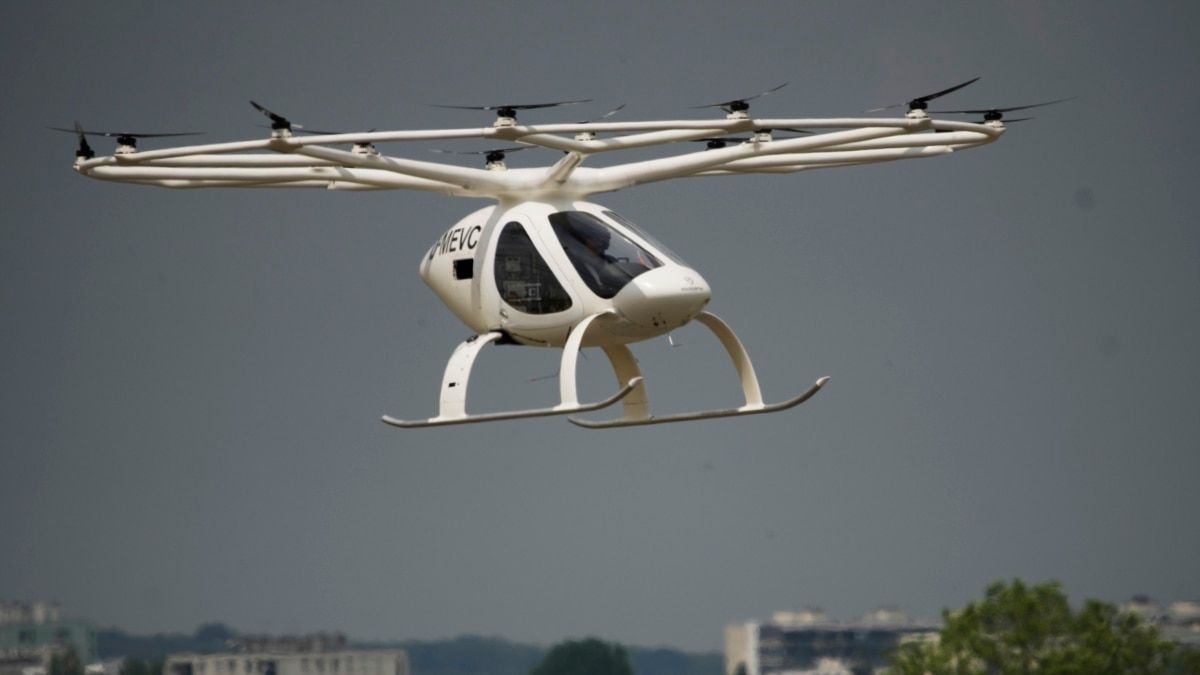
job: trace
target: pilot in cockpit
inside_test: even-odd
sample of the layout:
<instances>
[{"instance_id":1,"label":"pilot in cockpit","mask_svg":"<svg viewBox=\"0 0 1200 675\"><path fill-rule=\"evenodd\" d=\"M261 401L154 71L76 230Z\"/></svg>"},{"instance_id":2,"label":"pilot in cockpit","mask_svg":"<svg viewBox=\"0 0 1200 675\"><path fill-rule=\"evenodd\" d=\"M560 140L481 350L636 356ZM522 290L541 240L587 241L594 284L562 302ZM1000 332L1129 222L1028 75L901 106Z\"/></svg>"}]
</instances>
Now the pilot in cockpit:
<instances>
[{"instance_id":1,"label":"pilot in cockpit","mask_svg":"<svg viewBox=\"0 0 1200 675\"><path fill-rule=\"evenodd\" d=\"M578 211L564 211L549 215L549 219L565 253L581 278L591 291L602 298L612 298L635 277L662 264L649 253L592 214Z\"/></svg>"},{"instance_id":2,"label":"pilot in cockpit","mask_svg":"<svg viewBox=\"0 0 1200 675\"><path fill-rule=\"evenodd\" d=\"M585 257L585 267L593 277L584 281L595 282L593 288L603 290L602 297L611 297L631 279L629 273L620 267L617 259L608 252L611 244L611 232L601 224L584 221L577 226L577 236L592 255Z\"/></svg>"}]
</instances>

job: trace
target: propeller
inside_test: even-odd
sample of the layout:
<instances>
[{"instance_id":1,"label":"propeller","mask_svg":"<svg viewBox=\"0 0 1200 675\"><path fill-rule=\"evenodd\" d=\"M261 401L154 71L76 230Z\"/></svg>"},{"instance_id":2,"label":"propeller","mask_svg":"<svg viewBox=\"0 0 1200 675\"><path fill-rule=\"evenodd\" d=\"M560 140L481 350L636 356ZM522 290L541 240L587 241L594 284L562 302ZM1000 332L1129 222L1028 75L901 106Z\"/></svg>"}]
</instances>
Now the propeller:
<instances>
[{"instance_id":1,"label":"propeller","mask_svg":"<svg viewBox=\"0 0 1200 675\"><path fill-rule=\"evenodd\" d=\"M269 128L273 130L281 130L285 129L296 133L314 135L337 135L349 132L322 130L308 128L303 125L294 123L285 117L268 109L255 101L251 100L251 105L270 119L271 123ZM373 127L367 133L377 131Z\"/></svg>"},{"instance_id":2,"label":"propeller","mask_svg":"<svg viewBox=\"0 0 1200 675\"><path fill-rule=\"evenodd\" d=\"M692 109L699 109L716 107L721 109L728 113L743 112L749 109L749 101L768 95L790 84L786 82L758 94L751 96L697 106L693 106Z\"/></svg>"},{"instance_id":3,"label":"propeller","mask_svg":"<svg viewBox=\"0 0 1200 675\"><path fill-rule=\"evenodd\" d=\"M623 103L597 118L579 121L578 124L587 124L604 120L614 115L627 106Z\"/></svg>"},{"instance_id":4,"label":"propeller","mask_svg":"<svg viewBox=\"0 0 1200 675\"><path fill-rule=\"evenodd\" d=\"M329 131L322 131L313 129L309 129L300 125L293 125L291 129L294 132L299 134L320 135L331 135L343 132ZM256 124L253 126L260 128L266 128L275 129L271 125L261 124Z\"/></svg>"},{"instance_id":5,"label":"propeller","mask_svg":"<svg viewBox=\"0 0 1200 675\"><path fill-rule=\"evenodd\" d=\"M53 127L48 127L49 129L76 134L80 143L76 153L76 157L94 158L94 153L86 141L86 135L116 138L119 145L135 147L139 138L155 138L200 135L205 132L137 133L132 132L96 131L84 130L76 120L72 129Z\"/></svg>"},{"instance_id":6,"label":"propeller","mask_svg":"<svg viewBox=\"0 0 1200 675\"><path fill-rule=\"evenodd\" d=\"M1007 112L1036 108L1055 104L1075 99L1074 96L1050 101L1020 106L1016 106L1001 108L975 109L951 110L930 111L940 114L982 114L984 117L984 121L998 121L1003 119L1003 114ZM1023 120L1032 118L1020 118Z\"/></svg>"},{"instance_id":7,"label":"propeller","mask_svg":"<svg viewBox=\"0 0 1200 675\"><path fill-rule=\"evenodd\" d=\"M929 101L948 94L963 88L977 81L981 78L979 76L965 82L937 92L917 97L904 103L898 103L871 109L863 112L877 112L897 108L903 106L907 106L910 111L915 110L925 110Z\"/></svg>"},{"instance_id":8,"label":"propeller","mask_svg":"<svg viewBox=\"0 0 1200 675\"><path fill-rule=\"evenodd\" d=\"M294 129L304 129L303 125L294 124L287 118L272 111L252 100L250 100L251 105L257 110L269 118L271 122L270 128L275 131L282 130L292 131Z\"/></svg>"},{"instance_id":9,"label":"propeller","mask_svg":"<svg viewBox=\"0 0 1200 675\"><path fill-rule=\"evenodd\" d=\"M75 154L77 158L88 159L94 158L95 154L86 140L86 133L82 128L79 122L75 120L73 129L67 129L52 127L49 129L73 133L77 135L79 144Z\"/></svg>"},{"instance_id":10,"label":"propeller","mask_svg":"<svg viewBox=\"0 0 1200 675\"><path fill-rule=\"evenodd\" d=\"M749 137L743 136L733 137L726 136L722 137L717 137L698 139L691 142L701 142L706 143L706 149L718 149L723 148L732 143L742 143L752 141L755 137ZM803 129L785 128L778 131L787 131L799 135L811 135L813 132ZM768 134L776 130L766 129L758 130L758 134ZM792 137L784 137L779 140L784 140Z\"/></svg>"},{"instance_id":11,"label":"propeller","mask_svg":"<svg viewBox=\"0 0 1200 675\"><path fill-rule=\"evenodd\" d=\"M513 147L498 148L474 151L459 151L433 148L429 151L444 154L469 155L484 155L488 164L502 162L508 153L529 149L530 146L511 146Z\"/></svg>"},{"instance_id":12,"label":"propeller","mask_svg":"<svg viewBox=\"0 0 1200 675\"><path fill-rule=\"evenodd\" d=\"M349 133L357 133L338 130L320 130L304 127L300 125L293 125L292 131L299 134L318 135L339 135ZM371 128L362 133L372 133L378 130L376 128ZM271 128L266 125L254 125L261 128Z\"/></svg>"},{"instance_id":13,"label":"propeller","mask_svg":"<svg viewBox=\"0 0 1200 675\"><path fill-rule=\"evenodd\" d=\"M594 99L579 99L542 103L486 105L479 106L461 105L427 104L431 107L466 110L496 111L498 117L516 119L516 110L524 110L556 107L590 102Z\"/></svg>"}]
</instances>

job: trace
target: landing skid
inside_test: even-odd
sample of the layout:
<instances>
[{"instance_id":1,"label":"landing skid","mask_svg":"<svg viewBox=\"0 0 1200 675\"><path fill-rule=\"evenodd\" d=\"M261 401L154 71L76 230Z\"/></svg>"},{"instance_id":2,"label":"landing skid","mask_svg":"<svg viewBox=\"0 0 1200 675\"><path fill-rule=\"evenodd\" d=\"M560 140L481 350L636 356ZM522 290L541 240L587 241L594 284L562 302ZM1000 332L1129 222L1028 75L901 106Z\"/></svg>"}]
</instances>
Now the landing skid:
<instances>
[{"instance_id":1,"label":"landing skid","mask_svg":"<svg viewBox=\"0 0 1200 675\"><path fill-rule=\"evenodd\" d=\"M616 393L608 398L598 402L587 404L581 404L566 408L558 407L468 415L457 417L446 417L440 416L424 420L401 420L388 416L383 416L382 421L386 424L401 428L415 428L452 425L560 415L593 411L611 406L625 398L640 384L641 377L629 382Z\"/></svg>"},{"instance_id":2,"label":"landing skid","mask_svg":"<svg viewBox=\"0 0 1200 675\"><path fill-rule=\"evenodd\" d=\"M816 394L829 381L829 377L821 377L808 390L793 398L774 404L763 404L761 392L752 363L744 347L728 325L715 315L703 311L696 319L714 333L732 360L741 382L745 403L742 407L658 416L650 415L649 402L644 385L639 383L632 395L624 399L624 416L612 420L594 421L571 417L567 420L580 427L595 429L635 426L779 412L800 405ZM623 345L604 348L619 381L630 381L641 378L640 370L630 350Z\"/></svg>"},{"instance_id":3,"label":"landing skid","mask_svg":"<svg viewBox=\"0 0 1200 675\"><path fill-rule=\"evenodd\" d=\"M649 416L642 418L621 418L603 421L593 421L571 417L567 418L572 424L589 429L599 429L657 424L737 416L771 413L786 410L804 403L817 393L829 381L830 377L821 377L808 390L793 398L774 404L766 404L756 408L746 407L693 412L660 416Z\"/></svg>"},{"instance_id":4,"label":"landing skid","mask_svg":"<svg viewBox=\"0 0 1200 675\"><path fill-rule=\"evenodd\" d=\"M579 403L577 395L575 381L576 361L583 337L592 322L605 314L596 314L588 317L573 329L564 347L560 375L560 403L554 407L478 414L467 414L466 409L467 384L475 360L482 348L502 337L498 331L470 337L457 347L448 362L443 378L438 416L422 420L402 420L388 416L381 417L385 424L402 428L420 428L572 414L593 411L605 408L625 399L641 387L642 377L638 374L626 380L615 394L601 401L592 403Z\"/></svg>"},{"instance_id":5,"label":"landing skid","mask_svg":"<svg viewBox=\"0 0 1200 675\"><path fill-rule=\"evenodd\" d=\"M745 349L728 325L713 314L704 311L696 318L714 333L732 360L742 385L746 405L736 408L657 416L651 415L644 380L632 351L625 344L603 346L616 375L620 389L610 397L594 403L579 403L575 379L577 360L583 338L592 322L612 312L590 315L573 328L563 349L559 375L561 403L553 407L468 415L466 411L467 385L475 359L483 348L502 337L498 331L470 337L457 347L448 362L443 378L438 416L422 420L402 420L388 416L382 418L383 423L400 428L420 428L538 417L569 415L603 409L623 402L623 416L615 419L595 421L569 417L569 421L581 427L593 429L634 426L778 412L797 406L815 395L829 381L828 377L819 378L808 390L793 398L774 404L764 404L753 366Z\"/></svg>"}]
</instances>

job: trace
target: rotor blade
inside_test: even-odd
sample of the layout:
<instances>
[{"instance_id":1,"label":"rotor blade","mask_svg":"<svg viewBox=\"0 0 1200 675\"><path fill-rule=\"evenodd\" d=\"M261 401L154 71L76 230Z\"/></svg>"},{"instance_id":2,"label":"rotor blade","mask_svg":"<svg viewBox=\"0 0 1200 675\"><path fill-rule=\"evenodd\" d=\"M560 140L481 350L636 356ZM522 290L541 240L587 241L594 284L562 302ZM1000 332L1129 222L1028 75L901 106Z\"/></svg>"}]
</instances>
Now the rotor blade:
<instances>
[{"instance_id":1,"label":"rotor blade","mask_svg":"<svg viewBox=\"0 0 1200 675\"><path fill-rule=\"evenodd\" d=\"M967 81L935 93L926 95L912 99L915 101L920 101L927 102L963 88L979 80L980 76L978 76Z\"/></svg>"},{"instance_id":2,"label":"rotor blade","mask_svg":"<svg viewBox=\"0 0 1200 675\"><path fill-rule=\"evenodd\" d=\"M750 141L751 137L739 136L737 137L714 137L698 139L694 139L690 142L699 143L741 143Z\"/></svg>"},{"instance_id":3,"label":"rotor blade","mask_svg":"<svg viewBox=\"0 0 1200 675\"><path fill-rule=\"evenodd\" d=\"M749 137L743 136L723 136L721 137L711 137L699 139L693 139L692 142L699 142L706 143L708 149L710 150L723 148L730 144L734 144L750 142L757 142L754 136ZM812 134L812 132L802 129L783 128L774 130L764 129L757 133L765 133L769 134L773 131L789 131L798 135L793 136L788 136L772 137L771 140L776 140L780 141L793 139L802 134Z\"/></svg>"},{"instance_id":4,"label":"rotor blade","mask_svg":"<svg viewBox=\"0 0 1200 675\"><path fill-rule=\"evenodd\" d=\"M115 136L125 135L139 138L170 137L174 137L198 135L204 134L204 132L183 132L161 133L121 133L109 132L104 135Z\"/></svg>"},{"instance_id":5,"label":"rotor blade","mask_svg":"<svg viewBox=\"0 0 1200 675\"><path fill-rule=\"evenodd\" d=\"M345 132L310 129L306 127L293 123L291 126L294 133L314 135L337 135ZM261 128L271 128L264 125L255 125Z\"/></svg>"},{"instance_id":6,"label":"rotor blade","mask_svg":"<svg viewBox=\"0 0 1200 675\"><path fill-rule=\"evenodd\" d=\"M865 112L876 112L906 106L911 108L918 103L926 103L931 100L935 99L963 88L979 80L980 76L949 88L930 94L914 98L909 101L866 110Z\"/></svg>"},{"instance_id":7,"label":"rotor blade","mask_svg":"<svg viewBox=\"0 0 1200 675\"><path fill-rule=\"evenodd\" d=\"M302 129L304 125L293 124L289 119L270 110L255 101L251 100L250 102L253 107L271 120L271 127L272 131L281 130L291 131L295 129Z\"/></svg>"},{"instance_id":8,"label":"rotor blade","mask_svg":"<svg viewBox=\"0 0 1200 675\"><path fill-rule=\"evenodd\" d=\"M499 148L487 150L473 151L461 151L433 148L428 151L443 154L472 155L486 155L496 153L502 153L506 154L527 149L532 146L512 146L514 147Z\"/></svg>"},{"instance_id":9,"label":"rotor blade","mask_svg":"<svg viewBox=\"0 0 1200 675\"><path fill-rule=\"evenodd\" d=\"M296 133L312 135L338 135L357 132L349 132L341 130L320 130L308 128L297 124L292 124L292 131ZM373 133L378 129L372 128L361 133ZM254 126L261 128L271 128L266 125L257 124Z\"/></svg>"},{"instance_id":10,"label":"rotor blade","mask_svg":"<svg viewBox=\"0 0 1200 675\"><path fill-rule=\"evenodd\" d=\"M588 124L594 122L601 121L614 115L624 108L627 105L623 103L597 118L580 121L579 124Z\"/></svg>"},{"instance_id":11,"label":"rotor blade","mask_svg":"<svg viewBox=\"0 0 1200 675\"><path fill-rule=\"evenodd\" d=\"M606 119L614 115L623 109L627 105L623 103L601 116L598 120Z\"/></svg>"},{"instance_id":12,"label":"rotor blade","mask_svg":"<svg viewBox=\"0 0 1200 675\"><path fill-rule=\"evenodd\" d=\"M699 109L715 107L721 108L725 108L739 102L744 103L770 94L788 85L790 82L785 82L765 91L749 97L737 98L725 101L690 107L693 109Z\"/></svg>"},{"instance_id":13,"label":"rotor blade","mask_svg":"<svg viewBox=\"0 0 1200 675\"><path fill-rule=\"evenodd\" d=\"M252 100L250 100L251 105L257 110L269 118L272 122L283 123L288 123L287 118L283 117Z\"/></svg>"},{"instance_id":14,"label":"rotor blade","mask_svg":"<svg viewBox=\"0 0 1200 675\"><path fill-rule=\"evenodd\" d=\"M930 111L937 113L952 113L975 114L1002 113L1029 109L1051 105L1071 100L1077 97L1068 97L1050 101L1020 106L1016 106L1000 108L951 110Z\"/></svg>"},{"instance_id":15,"label":"rotor blade","mask_svg":"<svg viewBox=\"0 0 1200 675\"><path fill-rule=\"evenodd\" d=\"M76 122L76 127L72 129L53 127L47 127L50 129L75 134L81 136L89 135L93 136L116 137L127 136L137 138L170 137L201 135L206 132L187 132L153 133L115 132L107 131L95 131L83 130Z\"/></svg>"},{"instance_id":16,"label":"rotor blade","mask_svg":"<svg viewBox=\"0 0 1200 675\"><path fill-rule=\"evenodd\" d=\"M735 143L748 142L754 140L754 137L740 136L723 136L721 137L711 137L699 139L694 139L690 142L705 143L721 142L728 143ZM813 132L801 129L777 129L771 131L788 131L800 134L812 134ZM787 140L794 137L790 136L773 136L772 140ZM769 130L763 130L759 133L767 132Z\"/></svg>"},{"instance_id":17,"label":"rotor blade","mask_svg":"<svg viewBox=\"0 0 1200 675\"><path fill-rule=\"evenodd\" d=\"M53 130L75 134L82 138L89 132L86 132L80 127L78 122L75 123L75 128L71 129L55 127L47 127L48 129Z\"/></svg>"},{"instance_id":18,"label":"rotor blade","mask_svg":"<svg viewBox=\"0 0 1200 675\"><path fill-rule=\"evenodd\" d=\"M431 107L450 109L476 110L487 111L506 109L519 110L544 108L579 104L593 101L593 99L582 99L578 100L568 100L544 103L518 104L492 105L458 105L436 104L426 104Z\"/></svg>"},{"instance_id":19,"label":"rotor blade","mask_svg":"<svg viewBox=\"0 0 1200 675\"><path fill-rule=\"evenodd\" d=\"M81 125L78 121L74 121L74 127L72 130L50 127L50 129L62 131L76 134L78 141L78 145L76 153L76 157L80 157L88 159L94 157L94 153L87 142L85 133Z\"/></svg>"}]
</instances>

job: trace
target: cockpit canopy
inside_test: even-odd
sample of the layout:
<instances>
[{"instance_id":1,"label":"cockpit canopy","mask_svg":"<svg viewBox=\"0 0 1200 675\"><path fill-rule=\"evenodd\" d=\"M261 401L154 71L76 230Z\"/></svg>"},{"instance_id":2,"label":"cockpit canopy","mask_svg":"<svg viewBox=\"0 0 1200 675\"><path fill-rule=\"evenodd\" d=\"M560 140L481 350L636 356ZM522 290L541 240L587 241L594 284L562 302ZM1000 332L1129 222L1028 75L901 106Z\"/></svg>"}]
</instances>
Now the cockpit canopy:
<instances>
[{"instance_id":1,"label":"cockpit canopy","mask_svg":"<svg viewBox=\"0 0 1200 675\"><path fill-rule=\"evenodd\" d=\"M645 272L663 265L661 260L592 213L581 211L561 211L549 215L548 219L565 253L579 275L591 291L601 298L610 299L634 278Z\"/></svg>"}]
</instances>

